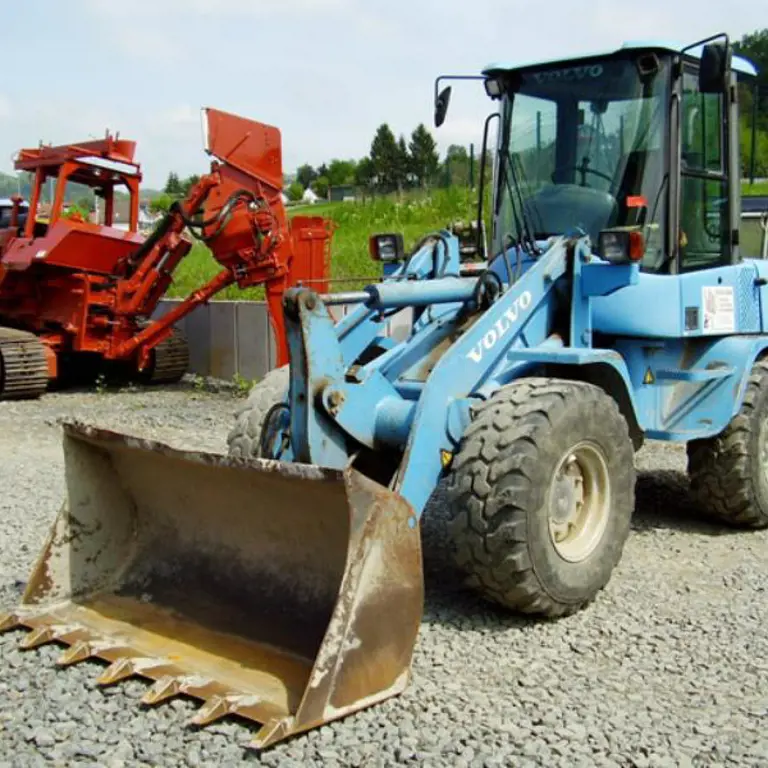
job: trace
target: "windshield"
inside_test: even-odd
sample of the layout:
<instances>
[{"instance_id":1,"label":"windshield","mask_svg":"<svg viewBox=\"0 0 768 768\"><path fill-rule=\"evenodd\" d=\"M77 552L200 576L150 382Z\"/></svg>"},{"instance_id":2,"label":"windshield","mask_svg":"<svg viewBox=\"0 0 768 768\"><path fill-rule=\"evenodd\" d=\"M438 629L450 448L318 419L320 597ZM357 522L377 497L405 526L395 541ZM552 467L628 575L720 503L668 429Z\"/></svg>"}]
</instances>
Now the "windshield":
<instances>
[{"instance_id":1,"label":"windshield","mask_svg":"<svg viewBox=\"0 0 768 768\"><path fill-rule=\"evenodd\" d=\"M628 57L586 61L580 65L511 73L503 100L494 243L494 252L499 253L503 243L524 241L527 235L540 239L581 228L596 242L600 231L608 227L642 224L647 246L643 265L655 269L663 258L663 230L666 174L665 143L667 112L667 61L646 53Z\"/></svg>"}]
</instances>

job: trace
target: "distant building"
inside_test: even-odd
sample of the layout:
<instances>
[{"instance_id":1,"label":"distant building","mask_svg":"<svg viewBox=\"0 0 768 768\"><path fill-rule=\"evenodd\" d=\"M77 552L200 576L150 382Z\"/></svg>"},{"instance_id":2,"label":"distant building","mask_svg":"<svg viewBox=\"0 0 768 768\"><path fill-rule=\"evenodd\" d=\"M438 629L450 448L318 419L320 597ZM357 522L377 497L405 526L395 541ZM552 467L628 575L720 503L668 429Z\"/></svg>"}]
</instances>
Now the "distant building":
<instances>
[{"instance_id":1,"label":"distant building","mask_svg":"<svg viewBox=\"0 0 768 768\"><path fill-rule=\"evenodd\" d=\"M341 185L330 188L329 198L332 202L351 201L356 201L356 186L351 184L346 185Z\"/></svg>"}]
</instances>

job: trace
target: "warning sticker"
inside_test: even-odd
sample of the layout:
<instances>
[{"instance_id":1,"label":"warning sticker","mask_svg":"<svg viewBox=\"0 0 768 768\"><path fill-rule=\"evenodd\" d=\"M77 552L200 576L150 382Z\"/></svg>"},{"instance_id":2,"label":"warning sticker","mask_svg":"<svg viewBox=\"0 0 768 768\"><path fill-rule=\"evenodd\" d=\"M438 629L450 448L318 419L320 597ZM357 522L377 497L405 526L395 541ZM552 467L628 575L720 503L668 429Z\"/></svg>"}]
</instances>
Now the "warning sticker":
<instances>
[{"instance_id":1,"label":"warning sticker","mask_svg":"<svg viewBox=\"0 0 768 768\"><path fill-rule=\"evenodd\" d=\"M703 333L730 333L735 331L735 307L733 286L708 286L702 288L703 328Z\"/></svg>"},{"instance_id":2,"label":"warning sticker","mask_svg":"<svg viewBox=\"0 0 768 768\"><path fill-rule=\"evenodd\" d=\"M647 370L643 379L643 383L649 385L654 383L655 379L651 370L650 367Z\"/></svg>"}]
</instances>

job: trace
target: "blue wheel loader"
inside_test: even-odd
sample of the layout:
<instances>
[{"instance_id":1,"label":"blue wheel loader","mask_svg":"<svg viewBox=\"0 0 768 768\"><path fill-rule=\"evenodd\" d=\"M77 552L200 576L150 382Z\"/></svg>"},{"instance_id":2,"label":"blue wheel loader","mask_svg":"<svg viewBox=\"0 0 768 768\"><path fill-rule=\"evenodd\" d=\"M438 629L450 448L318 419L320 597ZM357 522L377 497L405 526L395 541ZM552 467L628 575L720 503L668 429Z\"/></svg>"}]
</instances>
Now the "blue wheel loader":
<instances>
[{"instance_id":1,"label":"blue wheel loader","mask_svg":"<svg viewBox=\"0 0 768 768\"><path fill-rule=\"evenodd\" d=\"M570 60L491 66L479 75L494 108L485 124L484 157L493 120L497 133L487 209L482 168L476 221L428 233L409 251L396 231L374 235L369 246L386 276L359 292L325 295L297 286L283 301L291 363L258 383L231 429L228 455L185 451L77 422L64 425L67 495L20 603L2 620L1 629L27 628L23 648L56 641L64 646L62 666L93 658L110 662L98 681L107 685L133 675L154 681L143 699L148 706L180 694L203 700L195 724L234 714L260 724L252 743L260 748L350 714L405 690L424 603L419 522L438 486L443 487L455 563L477 594L510 610L552 619L574 613L598 597L623 553L635 501L634 453L646 438L686 443L691 490L703 514L745 529L768 527L768 263L742 252L739 241L740 183L738 89L757 73L720 35L684 48L646 42ZM410 320L405 338L395 339L384 330L401 311ZM451 86L437 93L434 121L445 120ZM332 310L342 302L353 308L337 323Z\"/></svg>"}]
</instances>

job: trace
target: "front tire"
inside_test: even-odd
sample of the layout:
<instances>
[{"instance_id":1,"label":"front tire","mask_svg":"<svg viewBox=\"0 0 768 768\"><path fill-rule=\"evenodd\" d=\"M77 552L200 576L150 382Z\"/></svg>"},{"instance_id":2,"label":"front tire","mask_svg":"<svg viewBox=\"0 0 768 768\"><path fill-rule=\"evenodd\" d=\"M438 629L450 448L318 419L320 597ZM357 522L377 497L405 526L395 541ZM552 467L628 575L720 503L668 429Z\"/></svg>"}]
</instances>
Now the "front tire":
<instances>
[{"instance_id":1,"label":"front tire","mask_svg":"<svg viewBox=\"0 0 768 768\"><path fill-rule=\"evenodd\" d=\"M262 380L252 387L246 402L235 414L235 423L227 436L229 457L244 459L260 458L260 439L264 420L271 408L283 400L289 385L289 365L269 371Z\"/></svg>"},{"instance_id":2,"label":"front tire","mask_svg":"<svg viewBox=\"0 0 768 768\"><path fill-rule=\"evenodd\" d=\"M454 460L448 482L449 523L455 561L469 585L490 600L520 612L555 617L571 614L588 604L608 582L628 537L634 504L635 474L633 449L626 422L613 399L596 386L580 382L532 378L504 387L478 408Z\"/></svg>"},{"instance_id":3,"label":"front tire","mask_svg":"<svg viewBox=\"0 0 768 768\"><path fill-rule=\"evenodd\" d=\"M736 527L759 529L768 527L768 362L757 362L752 369L740 410L723 432L712 438L690 442L687 446L688 470L692 495L708 516L720 522Z\"/></svg>"}]
</instances>

